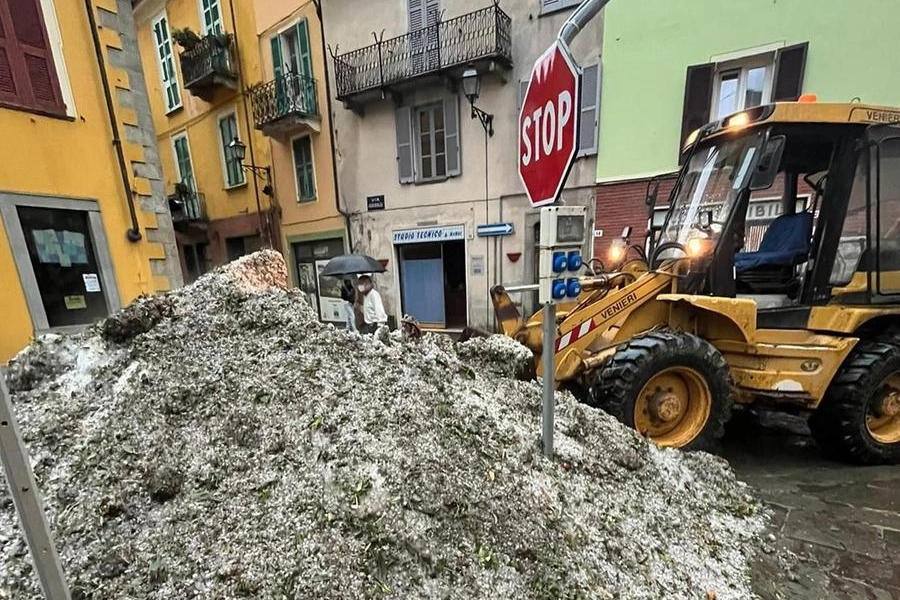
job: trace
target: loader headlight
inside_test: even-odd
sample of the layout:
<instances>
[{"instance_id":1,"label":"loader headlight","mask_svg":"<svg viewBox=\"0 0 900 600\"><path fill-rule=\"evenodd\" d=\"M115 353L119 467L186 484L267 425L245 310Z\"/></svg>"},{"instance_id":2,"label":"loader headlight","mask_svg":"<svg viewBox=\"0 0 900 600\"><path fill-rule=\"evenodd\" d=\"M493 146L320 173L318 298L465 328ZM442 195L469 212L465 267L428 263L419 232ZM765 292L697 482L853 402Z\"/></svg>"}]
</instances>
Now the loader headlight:
<instances>
[{"instance_id":1,"label":"loader headlight","mask_svg":"<svg viewBox=\"0 0 900 600\"><path fill-rule=\"evenodd\" d=\"M610 262L614 264L620 263L625 257L627 249L624 243L620 241L615 241L610 247L608 253L608 257Z\"/></svg>"},{"instance_id":2,"label":"loader headlight","mask_svg":"<svg viewBox=\"0 0 900 600\"><path fill-rule=\"evenodd\" d=\"M712 241L708 238L702 238L697 237L689 239L685 247L685 252L689 258L698 258L708 253L712 247Z\"/></svg>"}]
</instances>

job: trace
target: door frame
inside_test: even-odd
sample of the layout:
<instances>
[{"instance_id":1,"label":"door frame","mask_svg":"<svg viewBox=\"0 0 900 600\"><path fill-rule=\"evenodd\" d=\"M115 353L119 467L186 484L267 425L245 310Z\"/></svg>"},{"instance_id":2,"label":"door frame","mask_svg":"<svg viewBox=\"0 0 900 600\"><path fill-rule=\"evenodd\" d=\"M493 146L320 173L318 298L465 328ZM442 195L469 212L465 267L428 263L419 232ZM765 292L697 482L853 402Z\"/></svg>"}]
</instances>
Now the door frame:
<instances>
[{"instance_id":1,"label":"door frame","mask_svg":"<svg viewBox=\"0 0 900 600\"><path fill-rule=\"evenodd\" d=\"M0 218L7 234L12 255L36 334L82 330L86 325L59 327L50 328L35 274L33 270L23 230L18 216L17 207L22 206L63 210L73 210L87 213L90 236L95 252L107 307L107 313L111 314L120 309L122 305L109 246L102 220L99 204L96 200L34 195L5 192L0 192Z\"/></svg>"}]
</instances>

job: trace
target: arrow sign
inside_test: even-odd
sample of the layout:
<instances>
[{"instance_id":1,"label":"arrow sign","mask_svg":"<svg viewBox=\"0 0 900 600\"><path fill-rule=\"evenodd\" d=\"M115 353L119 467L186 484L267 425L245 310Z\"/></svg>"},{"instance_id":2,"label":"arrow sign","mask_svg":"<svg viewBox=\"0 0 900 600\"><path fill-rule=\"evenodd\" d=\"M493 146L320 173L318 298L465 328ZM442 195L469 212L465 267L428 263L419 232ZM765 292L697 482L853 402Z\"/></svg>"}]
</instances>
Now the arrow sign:
<instances>
[{"instance_id":1,"label":"arrow sign","mask_svg":"<svg viewBox=\"0 0 900 600\"><path fill-rule=\"evenodd\" d=\"M514 227L512 223L505 222L507 223L497 223L477 225L476 230L478 236L481 237L504 236L514 234Z\"/></svg>"}]
</instances>

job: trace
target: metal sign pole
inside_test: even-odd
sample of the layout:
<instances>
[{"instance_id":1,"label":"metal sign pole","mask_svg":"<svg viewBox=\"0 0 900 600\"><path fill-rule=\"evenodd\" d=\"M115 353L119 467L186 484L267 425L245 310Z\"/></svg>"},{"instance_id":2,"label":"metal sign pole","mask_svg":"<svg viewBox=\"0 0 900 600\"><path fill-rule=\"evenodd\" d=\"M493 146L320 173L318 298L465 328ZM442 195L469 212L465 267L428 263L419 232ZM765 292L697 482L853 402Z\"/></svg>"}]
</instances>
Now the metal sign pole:
<instances>
[{"instance_id":1,"label":"metal sign pole","mask_svg":"<svg viewBox=\"0 0 900 600\"><path fill-rule=\"evenodd\" d=\"M0 457L7 483L11 493L21 526L26 538L45 599L50 600L70 600L70 594L36 487L27 452L24 446L14 417L4 372L0 369Z\"/></svg>"},{"instance_id":2,"label":"metal sign pole","mask_svg":"<svg viewBox=\"0 0 900 600\"><path fill-rule=\"evenodd\" d=\"M552 458L553 454L555 374L554 362L556 327L555 319L556 315L555 305L551 302L545 302L543 309L543 334L542 367L543 383L542 438L544 455L548 458Z\"/></svg>"}]
</instances>

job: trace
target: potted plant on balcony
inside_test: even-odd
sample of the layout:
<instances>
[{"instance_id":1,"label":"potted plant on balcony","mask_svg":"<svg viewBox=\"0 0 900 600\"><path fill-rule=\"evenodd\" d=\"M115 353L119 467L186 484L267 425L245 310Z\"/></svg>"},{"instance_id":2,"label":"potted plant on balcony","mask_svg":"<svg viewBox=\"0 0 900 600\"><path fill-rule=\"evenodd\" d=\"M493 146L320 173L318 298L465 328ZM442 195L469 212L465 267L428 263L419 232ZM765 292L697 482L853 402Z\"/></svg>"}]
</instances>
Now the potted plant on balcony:
<instances>
[{"instance_id":1,"label":"potted plant on balcony","mask_svg":"<svg viewBox=\"0 0 900 600\"><path fill-rule=\"evenodd\" d=\"M171 34L173 40L186 51L191 51L200 43L201 39L199 35L186 26L185 28L173 30Z\"/></svg>"},{"instance_id":2,"label":"potted plant on balcony","mask_svg":"<svg viewBox=\"0 0 900 600\"><path fill-rule=\"evenodd\" d=\"M232 40L232 36L226 33L220 32L216 33L209 34L209 35L216 46L223 49L227 49L230 47Z\"/></svg>"}]
</instances>

